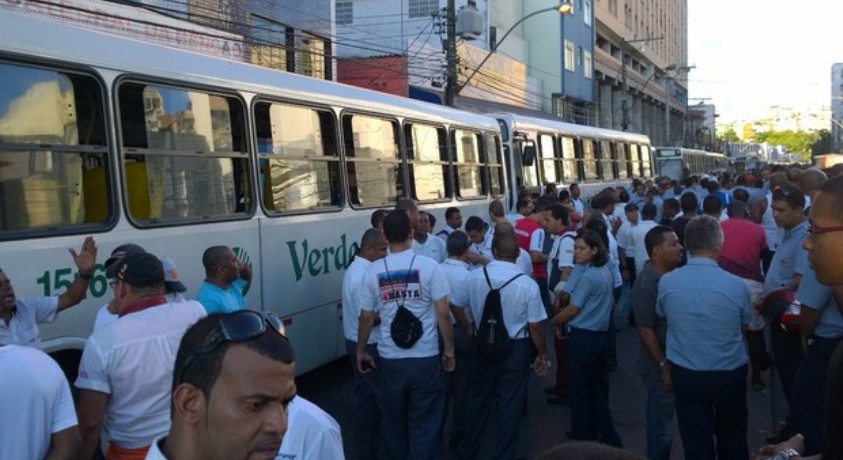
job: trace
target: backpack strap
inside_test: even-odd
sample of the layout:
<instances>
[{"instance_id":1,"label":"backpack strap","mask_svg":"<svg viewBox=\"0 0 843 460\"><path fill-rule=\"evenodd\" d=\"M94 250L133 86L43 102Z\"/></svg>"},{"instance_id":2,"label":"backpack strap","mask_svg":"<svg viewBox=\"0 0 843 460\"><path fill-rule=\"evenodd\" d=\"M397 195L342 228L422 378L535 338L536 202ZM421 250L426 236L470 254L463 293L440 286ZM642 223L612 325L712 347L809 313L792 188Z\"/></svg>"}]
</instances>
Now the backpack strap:
<instances>
[{"instance_id":1,"label":"backpack strap","mask_svg":"<svg viewBox=\"0 0 843 460\"><path fill-rule=\"evenodd\" d=\"M484 274L488 287L491 289L500 291L509 284L516 279L524 275L524 273L520 273L511 278L498 288L494 288L491 283L486 266L484 266L483 269Z\"/></svg>"}]
</instances>

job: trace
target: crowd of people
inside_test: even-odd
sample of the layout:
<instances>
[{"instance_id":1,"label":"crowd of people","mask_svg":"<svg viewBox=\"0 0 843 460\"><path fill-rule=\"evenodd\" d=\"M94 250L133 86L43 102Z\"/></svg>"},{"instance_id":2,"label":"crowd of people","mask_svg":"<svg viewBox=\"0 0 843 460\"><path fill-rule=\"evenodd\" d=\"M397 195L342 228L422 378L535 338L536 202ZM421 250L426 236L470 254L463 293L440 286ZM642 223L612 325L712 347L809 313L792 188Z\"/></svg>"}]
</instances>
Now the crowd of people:
<instances>
[{"instance_id":1,"label":"crowd of people","mask_svg":"<svg viewBox=\"0 0 843 460\"><path fill-rule=\"evenodd\" d=\"M570 405L569 441L543 454L540 458L640 458L624 450L609 404L609 374L616 368L615 321L630 321L640 341L639 371L646 393L647 458L669 459L674 446L674 416L686 459L747 459L756 448L762 457L843 459L843 344L843 177L828 178L820 169L770 167L758 173L631 181L630 186L602 189L585 201L577 183L561 190L549 183L540 195L522 194L512 215L499 200L489 203L488 215L463 217L458 207L446 209L444 225L437 233L434 216L409 199L399 198L394 209L375 211L342 284L343 331L354 376L354 445L358 459L439 459L443 443L461 459L474 459L490 448L492 458L519 459L519 425L523 420L530 374L544 376L553 368L553 384L546 389L547 403ZM63 295L40 299L16 299L10 280L0 272L0 384L11 389L0 397L0 457L41 459L344 458L340 427L330 415L296 394L294 354L280 320L271 313L248 310L242 294L253 273L228 246L212 246L202 254L205 278L195 300L187 300L174 263L129 242L116 248L104 263L114 298L101 308L78 369L76 408L63 372L40 348L38 324L55 320L58 313L81 302L97 261L97 244L88 236L79 251L69 250L79 274ZM779 378L790 414L766 446L748 446L747 392L770 386L770 374ZM494 446L483 447L487 425L495 419ZM25 442L10 442L26 426Z\"/></svg>"}]
</instances>

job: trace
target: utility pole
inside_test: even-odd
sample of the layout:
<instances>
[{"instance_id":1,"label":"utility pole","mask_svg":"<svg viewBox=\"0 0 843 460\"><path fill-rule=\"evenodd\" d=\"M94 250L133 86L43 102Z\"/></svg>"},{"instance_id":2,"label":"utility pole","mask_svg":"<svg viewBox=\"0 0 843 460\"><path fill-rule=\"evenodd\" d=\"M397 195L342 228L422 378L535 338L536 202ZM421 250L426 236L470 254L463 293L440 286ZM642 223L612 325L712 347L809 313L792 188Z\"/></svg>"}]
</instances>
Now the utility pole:
<instances>
[{"instance_id":1,"label":"utility pole","mask_svg":"<svg viewBox=\"0 0 843 460\"><path fill-rule=\"evenodd\" d=\"M445 100L445 105L451 107L456 107L455 102L458 82L457 77L456 29L456 15L455 0L448 0L445 13L446 19L446 37L445 41L446 55L446 77Z\"/></svg>"}]
</instances>

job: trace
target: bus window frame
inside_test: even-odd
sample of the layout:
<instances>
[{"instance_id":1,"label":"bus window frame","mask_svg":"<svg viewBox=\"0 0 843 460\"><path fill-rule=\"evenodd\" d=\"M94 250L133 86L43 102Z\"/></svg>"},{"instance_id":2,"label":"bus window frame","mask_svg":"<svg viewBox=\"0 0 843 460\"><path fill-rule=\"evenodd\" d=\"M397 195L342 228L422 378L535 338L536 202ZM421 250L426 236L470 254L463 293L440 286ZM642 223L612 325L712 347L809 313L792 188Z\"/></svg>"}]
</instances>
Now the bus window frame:
<instances>
[{"instance_id":1,"label":"bus window frame","mask_svg":"<svg viewBox=\"0 0 843 460\"><path fill-rule=\"evenodd\" d=\"M484 165L482 178L484 191L488 197L494 198L506 196L507 192L506 180L506 169L503 148L503 143L498 132L491 131L487 131L482 133L484 147L482 149L481 159ZM488 151L488 144L490 137L494 142L498 163L491 163ZM492 189L492 179L493 169L497 169L497 176L500 192L496 195Z\"/></svg>"},{"instance_id":2,"label":"bus window frame","mask_svg":"<svg viewBox=\"0 0 843 460\"><path fill-rule=\"evenodd\" d=\"M488 198L488 190L484 190L483 175L486 164L483 160L483 150L485 147L484 135L485 131L477 128L467 127L460 125L450 125L448 133L450 169L452 181L451 186L454 197L457 201L469 201L482 200ZM473 163L461 162L457 163L456 136L457 131L471 132L477 141L477 162ZM475 196L463 197L461 193L461 189L458 181L459 173L458 168L460 165L473 166L477 169L480 182L481 193Z\"/></svg>"},{"instance_id":3,"label":"bus window frame","mask_svg":"<svg viewBox=\"0 0 843 460\"><path fill-rule=\"evenodd\" d=\"M558 136L559 148L562 164L562 173L563 183L573 183L582 181L582 177L577 156L577 138L574 136L562 134ZM570 140L571 147L570 156L565 156L565 144L566 140ZM565 173L566 169L564 165L569 164L569 162L574 173L574 177L570 177Z\"/></svg>"},{"instance_id":4,"label":"bus window frame","mask_svg":"<svg viewBox=\"0 0 843 460\"><path fill-rule=\"evenodd\" d=\"M450 164L449 151L449 130L448 126L427 120L414 118L403 118L401 125L401 133L403 137L403 150L402 157L406 164L406 182L405 187L411 198L419 203L436 203L449 202L453 200L456 193L454 189L453 171ZM437 135L442 134L438 131L444 131L444 145L440 145L440 161L420 160L410 159L411 140L408 136L407 130L412 128L415 125L421 125L437 129ZM438 164L442 166L443 170L443 185L445 192L445 197L434 200L422 200L417 197L415 178L415 172L412 166L417 163L424 165L433 165ZM415 149L413 146L413 155L415 158Z\"/></svg>"},{"instance_id":5,"label":"bus window frame","mask_svg":"<svg viewBox=\"0 0 843 460\"><path fill-rule=\"evenodd\" d=\"M259 206L265 215L276 218L284 216L329 213L338 212L345 208L349 203L346 184L347 176L342 156L342 141L339 126L340 122L336 112L331 106L306 102L291 98L274 96L270 94L260 93L253 97L249 106L250 132L250 141L254 143L253 148L256 159L254 163L256 185L255 190L259 198L256 198ZM267 210L260 182L262 172L259 162L270 157L279 158L277 154L263 154L258 151L257 122L255 108L260 103L292 105L330 114L334 124L334 130L333 134L336 139L334 160L315 160L322 162L336 161L339 178L339 202L336 206L320 207L308 209L300 209L287 211ZM307 159L305 158L283 157L298 161Z\"/></svg>"},{"instance_id":6,"label":"bus window frame","mask_svg":"<svg viewBox=\"0 0 843 460\"><path fill-rule=\"evenodd\" d=\"M254 133L250 131L250 108L242 94L235 90L180 80L135 73L124 73L114 79L111 93L114 110L115 148L117 152L121 185L121 204L123 213L130 224L137 228L160 228L207 224L209 223L243 221L252 219L258 210L256 190L257 184L256 155L249 150L255 147ZM134 218L129 209L127 190L126 155L143 155L147 153L134 153L126 151L136 147L123 147L123 127L120 102L120 88L125 84L134 84L150 86L166 86L187 91L200 91L212 96L219 96L235 100L239 103L244 114L243 127L245 151L236 156L206 152L202 154L203 157L218 158L247 159L246 173L250 175L247 182L250 189L244 196L251 204L245 212L226 216L205 216L186 219L141 222ZM195 157L197 152L173 150L164 156Z\"/></svg>"},{"instance_id":7,"label":"bus window frame","mask_svg":"<svg viewBox=\"0 0 843 460\"><path fill-rule=\"evenodd\" d=\"M561 183L562 174L559 167L560 155L557 135L547 132L538 132L536 136L537 138L538 156L539 166L539 176L540 185L551 183L557 184ZM550 144L553 150L550 156L545 156L543 141L546 138L550 138ZM546 167L549 163L553 170L554 180L549 180L546 173Z\"/></svg>"},{"instance_id":8,"label":"bus window frame","mask_svg":"<svg viewBox=\"0 0 843 460\"><path fill-rule=\"evenodd\" d=\"M362 116L387 120L396 124L397 128L395 132L398 148L399 180L396 181L396 186L400 189L400 193L396 192L396 198L408 197L408 185L407 152L403 129L403 120L396 116L372 111L343 107L337 115L338 142L341 153L341 172L344 182L343 192L349 207L353 209L366 210L384 208L395 204L387 202L379 204L365 205L354 203L352 199L350 177L348 165L349 159L345 143L345 132L344 125L346 116ZM380 163L378 160L355 160L351 161Z\"/></svg>"}]
</instances>

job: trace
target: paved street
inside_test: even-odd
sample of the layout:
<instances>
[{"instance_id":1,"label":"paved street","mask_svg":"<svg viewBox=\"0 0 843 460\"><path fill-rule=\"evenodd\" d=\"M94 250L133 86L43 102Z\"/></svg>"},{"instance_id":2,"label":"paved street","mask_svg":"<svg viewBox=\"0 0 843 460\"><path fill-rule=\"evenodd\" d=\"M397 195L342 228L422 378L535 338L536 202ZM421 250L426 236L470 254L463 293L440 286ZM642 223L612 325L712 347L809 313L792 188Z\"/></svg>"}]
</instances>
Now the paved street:
<instances>
[{"instance_id":1,"label":"paved street","mask_svg":"<svg viewBox=\"0 0 843 460\"><path fill-rule=\"evenodd\" d=\"M614 422L626 449L642 454L646 454L645 411L645 392L640 378L636 373L639 345L633 327L622 327L617 336L617 344L619 364L617 371L610 375L610 396ZM346 455L349 460L354 460L351 427L355 420L351 405L352 395L351 370L349 360L340 360L301 377L298 382L300 394L316 403L336 418L342 427ZM520 445L522 454L531 459L544 450L558 443L567 442L564 433L570 429L569 407L565 405L547 405L543 389L553 383L550 373L542 379L535 377L530 380L528 414L522 421ZM750 453L762 445L770 427L770 396L768 391L754 392L748 389L749 426L748 433ZM681 444L674 424L676 436L672 459L683 459ZM457 458L443 443L443 459ZM488 447L493 443L493 422L487 429ZM479 458L488 458L489 453L485 453ZM770 378L765 373L765 381Z\"/></svg>"}]
</instances>

